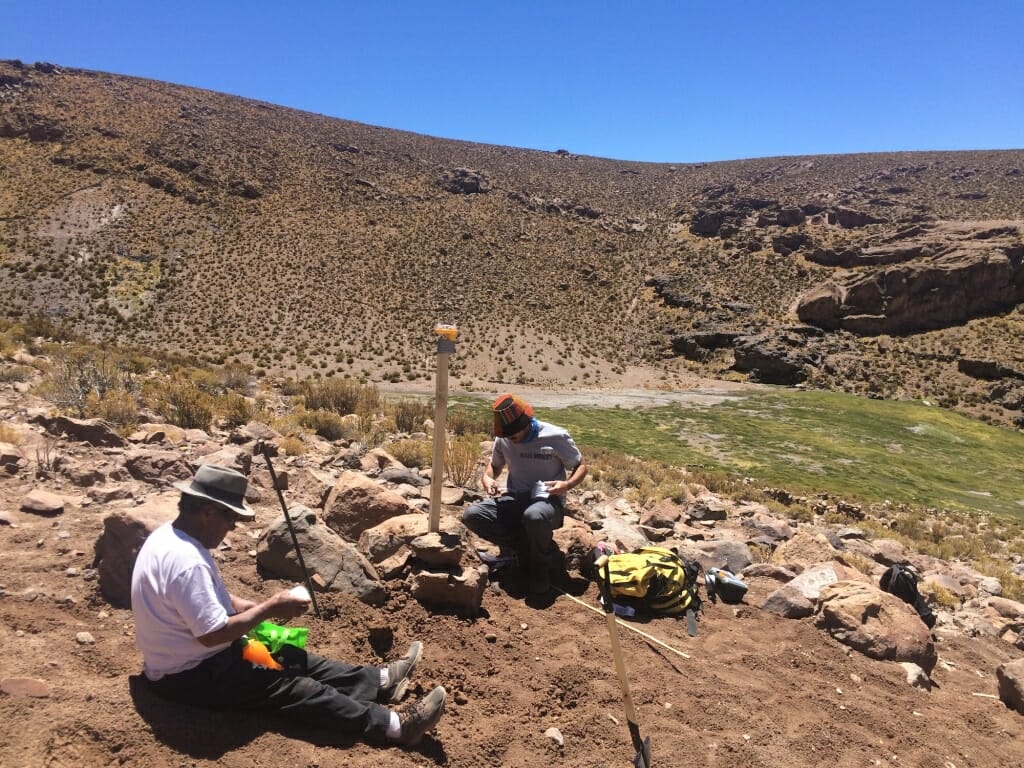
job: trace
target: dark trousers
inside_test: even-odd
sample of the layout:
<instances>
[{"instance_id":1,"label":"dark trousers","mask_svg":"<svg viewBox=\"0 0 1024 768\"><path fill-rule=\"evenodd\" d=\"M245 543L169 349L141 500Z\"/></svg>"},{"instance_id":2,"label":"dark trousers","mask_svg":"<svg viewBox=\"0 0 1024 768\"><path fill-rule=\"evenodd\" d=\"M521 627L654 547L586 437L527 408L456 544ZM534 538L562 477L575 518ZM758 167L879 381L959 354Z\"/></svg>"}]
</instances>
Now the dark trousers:
<instances>
[{"instance_id":1,"label":"dark trousers","mask_svg":"<svg viewBox=\"0 0 1024 768\"><path fill-rule=\"evenodd\" d=\"M220 710L275 710L298 719L307 724L324 726L349 735L361 734L381 738L389 723L390 711L376 702L380 687L380 669L373 666L354 666L324 658L291 646L284 646L275 657L285 668L280 671L257 667L242 658L242 642L235 642L228 648L202 662L196 667L149 683L158 695L174 702Z\"/></svg>"},{"instance_id":2,"label":"dark trousers","mask_svg":"<svg viewBox=\"0 0 1024 768\"><path fill-rule=\"evenodd\" d=\"M551 496L545 500L532 501L529 493L517 494L507 494L494 498L487 498L469 507L463 514L462 520L467 527L481 537L500 545L507 545L519 550L525 547L525 553L533 564L549 566L554 553L553 530L561 528L564 520L564 502L561 497Z\"/></svg>"}]
</instances>

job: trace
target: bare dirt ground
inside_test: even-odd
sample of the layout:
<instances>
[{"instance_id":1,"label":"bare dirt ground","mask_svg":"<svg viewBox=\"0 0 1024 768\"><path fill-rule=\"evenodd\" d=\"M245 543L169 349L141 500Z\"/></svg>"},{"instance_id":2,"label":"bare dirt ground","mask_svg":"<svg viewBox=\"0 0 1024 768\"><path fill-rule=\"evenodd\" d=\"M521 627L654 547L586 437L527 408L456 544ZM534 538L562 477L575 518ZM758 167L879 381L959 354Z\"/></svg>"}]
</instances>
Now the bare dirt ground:
<instances>
[{"instance_id":1,"label":"bare dirt ground","mask_svg":"<svg viewBox=\"0 0 1024 768\"><path fill-rule=\"evenodd\" d=\"M0 678L31 677L48 683L49 697L0 695L0 766L62 768L85 766L235 766L244 767L409 766L624 767L633 757L604 619L564 594L539 603L523 599L512 578L486 592L483 615L469 619L429 612L395 583L388 603L378 610L341 595L321 595L322 621L308 616L312 647L327 655L375 665L417 637L427 646L413 695L443 683L451 694L445 718L416 751L371 747L268 715L212 713L165 704L139 683L141 658L134 646L132 612L114 609L103 600L89 570L105 509L69 505L63 515L51 519L15 512L29 481L0 479L0 509L13 525L1 525ZM808 620L785 620L756 607L776 584L754 578L744 606L705 605L696 639L687 636L683 621L662 618L639 627L688 657L620 629L642 733L651 736L654 766L700 766L728 768L819 766L918 766L925 768L1024 766L1023 718L998 701L995 668L1016 653L1011 646L987 639L938 635L939 662L931 692L911 688L897 664L871 660L829 639ZM283 585L257 575L249 532L275 517L273 506L263 505L254 524L231 535L231 548L217 552L230 587L239 594L266 595ZM580 580L561 585L588 606L597 606L595 586ZM393 648L370 643L370 630L384 627L393 630ZM563 747L544 734L553 726L563 734Z\"/></svg>"}]
</instances>

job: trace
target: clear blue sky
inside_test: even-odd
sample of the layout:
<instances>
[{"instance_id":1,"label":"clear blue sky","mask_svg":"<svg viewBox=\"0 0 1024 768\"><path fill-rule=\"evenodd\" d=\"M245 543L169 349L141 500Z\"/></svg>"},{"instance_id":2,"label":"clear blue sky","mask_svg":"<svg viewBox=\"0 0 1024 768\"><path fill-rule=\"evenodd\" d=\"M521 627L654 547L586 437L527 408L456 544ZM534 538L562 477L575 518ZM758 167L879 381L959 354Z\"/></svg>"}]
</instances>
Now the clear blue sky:
<instances>
[{"instance_id":1,"label":"clear blue sky","mask_svg":"<svg viewBox=\"0 0 1024 768\"><path fill-rule=\"evenodd\" d=\"M906 150L1024 148L1024 0L649 0L404 0L322 1L0 0L0 56L140 76L230 93L351 120L442 137L624 159L670 162L706 161L769 156Z\"/></svg>"}]
</instances>

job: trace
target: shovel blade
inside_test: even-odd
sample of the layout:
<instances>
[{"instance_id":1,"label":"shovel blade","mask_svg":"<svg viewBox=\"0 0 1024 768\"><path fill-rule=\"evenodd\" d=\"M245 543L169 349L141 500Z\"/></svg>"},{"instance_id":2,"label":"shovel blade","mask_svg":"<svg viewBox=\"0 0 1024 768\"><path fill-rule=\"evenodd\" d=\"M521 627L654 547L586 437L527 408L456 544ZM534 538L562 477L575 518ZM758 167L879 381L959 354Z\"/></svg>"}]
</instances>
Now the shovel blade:
<instances>
[{"instance_id":1,"label":"shovel blade","mask_svg":"<svg viewBox=\"0 0 1024 768\"><path fill-rule=\"evenodd\" d=\"M635 757L633 762L634 768L650 768L650 737L646 737L643 742L640 749Z\"/></svg>"}]
</instances>

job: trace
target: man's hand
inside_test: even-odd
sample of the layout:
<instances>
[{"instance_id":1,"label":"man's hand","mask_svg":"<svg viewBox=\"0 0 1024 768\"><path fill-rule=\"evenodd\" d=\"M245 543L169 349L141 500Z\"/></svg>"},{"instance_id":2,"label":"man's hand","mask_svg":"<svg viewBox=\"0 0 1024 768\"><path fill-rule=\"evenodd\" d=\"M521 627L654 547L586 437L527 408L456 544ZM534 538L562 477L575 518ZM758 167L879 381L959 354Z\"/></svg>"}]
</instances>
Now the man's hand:
<instances>
[{"instance_id":1,"label":"man's hand","mask_svg":"<svg viewBox=\"0 0 1024 768\"><path fill-rule=\"evenodd\" d=\"M268 601L267 610L270 615L282 621L286 621L304 614L310 606L310 601L292 594L291 590L283 590L273 595Z\"/></svg>"},{"instance_id":2,"label":"man's hand","mask_svg":"<svg viewBox=\"0 0 1024 768\"><path fill-rule=\"evenodd\" d=\"M567 481L547 481L545 484L549 495L564 496L568 493L571 487Z\"/></svg>"}]
</instances>

